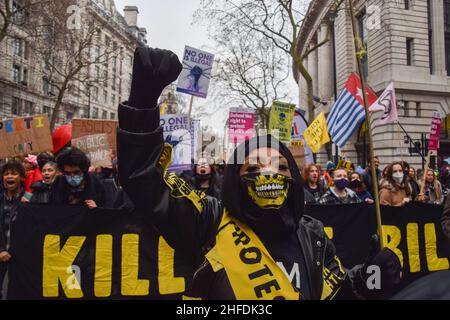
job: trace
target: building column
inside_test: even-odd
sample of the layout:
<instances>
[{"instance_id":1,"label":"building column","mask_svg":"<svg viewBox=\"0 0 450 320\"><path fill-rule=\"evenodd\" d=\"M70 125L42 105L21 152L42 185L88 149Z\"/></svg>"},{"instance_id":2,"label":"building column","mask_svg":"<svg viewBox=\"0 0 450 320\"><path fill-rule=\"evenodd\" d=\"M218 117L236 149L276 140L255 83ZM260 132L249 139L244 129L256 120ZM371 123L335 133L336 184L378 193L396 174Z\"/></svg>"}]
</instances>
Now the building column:
<instances>
[{"instance_id":1,"label":"building column","mask_svg":"<svg viewBox=\"0 0 450 320\"><path fill-rule=\"evenodd\" d=\"M318 95L322 100L326 100L331 101L334 94L333 91L333 58L331 36L329 41L321 46L318 50ZM322 23L319 30L318 35L318 41L319 43L326 39L329 27L327 23Z\"/></svg>"},{"instance_id":2,"label":"building column","mask_svg":"<svg viewBox=\"0 0 450 320\"><path fill-rule=\"evenodd\" d=\"M308 59L308 69L309 73L312 78L313 82L313 91L314 95L318 95L318 52L319 51L315 50L309 54ZM311 47L315 45L316 45L316 41L312 41L311 46Z\"/></svg>"},{"instance_id":3,"label":"building column","mask_svg":"<svg viewBox=\"0 0 450 320\"><path fill-rule=\"evenodd\" d=\"M431 18L433 33L433 39L432 43L433 53L433 74L443 76L447 76L446 64L445 51L445 45L444 6L443 0L432 0L431 3Z\"/></svg>"}]
</instances>

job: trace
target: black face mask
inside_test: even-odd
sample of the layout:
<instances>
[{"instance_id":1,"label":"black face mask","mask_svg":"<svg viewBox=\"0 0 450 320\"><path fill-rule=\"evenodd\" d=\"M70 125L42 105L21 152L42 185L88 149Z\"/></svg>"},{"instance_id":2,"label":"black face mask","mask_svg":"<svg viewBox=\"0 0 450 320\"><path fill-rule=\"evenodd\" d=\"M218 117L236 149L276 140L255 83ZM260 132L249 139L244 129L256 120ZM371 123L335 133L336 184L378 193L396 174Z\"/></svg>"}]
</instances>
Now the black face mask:
<instances>
[{"instance_id":1,"label":"black face mask","mask_svg":"<svg viewBox=\"0 0 450 320\"><path fill-rule=\"evenodd\" d=\"M362 182L358 180L353 180L355 181L351 181L349 185L350 189L358 189L362 188Z\"/></svg>"}]
</instances>

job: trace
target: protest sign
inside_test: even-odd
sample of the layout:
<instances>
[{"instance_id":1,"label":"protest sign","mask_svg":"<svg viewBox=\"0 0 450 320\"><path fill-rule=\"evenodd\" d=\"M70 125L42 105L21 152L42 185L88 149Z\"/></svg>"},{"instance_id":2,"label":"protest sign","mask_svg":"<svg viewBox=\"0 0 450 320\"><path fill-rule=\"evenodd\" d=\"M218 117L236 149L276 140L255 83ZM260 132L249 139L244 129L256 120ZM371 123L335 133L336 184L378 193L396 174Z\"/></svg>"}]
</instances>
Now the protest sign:
<instances>
[{"instance_id":1,"label":"protest sign","mask_svg":"<svg viewBox=\"0 0 450 320\"><path fill-rule=\"evenodd\" d=\"M170 171L183 172L181 171L191 170L192 166L192 141L193 137L192 126L190 118L188 115L166 115L162 116L161 115L160 124L163 129L165 142L173 147L173 159L169 168Z\"/></svg>"},{"instance_id":2,"label":"protest sign","mask_svg":"<svg viewBox=\"0 0 450 320\"><path fill-rule=\"evenodd\" d=\"M304 137L306 142L311 148L314 153L318 153L318 152L322 146L330 141L324 112L322 112L312 123L304 133Z\"/></svg>"},{"instance_id":3,"label":"protest sign","mask_svg":"<svg viewBox=\"0 0 450 320\"><path fill-rule=\"evenodd\" d=\"M271 134L278 138L282 142L289 145L291 143L293 122L294 118L295 106L296 105L279 102L274 101L271 111L270 122L269 129Z\"/></svg>"},{"instance_id":4,"label":"protest sign","mask_svg":"<svg viewBox=\"0 0 450 320\"><path fill-rule=\"evenodd\" d=\"M340 160L336 168L337 169L343 169L347 171L348 172L352 171L351 170L351 167L352 163L348 161L342 160Z\"/></svg>"},{"instance_id":5,"label":"protest sign","mask_svg":"<svg viewBox=\"0 0 450 320\"><path fill-rule=\"evenodd\" d=\"M305 164L310 164L314 163L314 158L312 150L306 142L304 137L304 133L308 126L307 122L303 115L296 111L294 117L293 127L292 132L292 137L291 146L303 146Z\"/></svg>"},{"instance_id":6,"label":"protest sign","mask_svg":"<svg viewBox=\"0 0 450 320\"><path fill-rule=\"evenodd\" d=\"M91 162L91 166L96 168L103 167L112 167L111 155L111 151L107 134L99 134L97 135L92 135L79 138L72 140L72 146L76 147L86 153Z\"/></svg>"},{"instance_id":7,"label":"protest sign","mask_svg":"<svg viewBox=\"0 0 450 320\"><path fill-rule=\"evenodd\" d=\"M0 159L25 155L32 153L36 153L48 151L52 151L53 147L49 124L48 117L47 115L38 115L29 117L0 120Z\"/></svg>"},{"instance_id":8,"label":"protest sign","mask_svg":"<svg viewBox=\"0 0 450 320\"><path fill-rule=\"evenodd\" d=\"M436 111L433 115L429 142L428 147L429 145L429 151L437 151L439 148L440 140L441 126L442 118L441 120L441 115L437 112Z\"/></svg>"},{"instance_id":9,"label":"protest sign","mask_svg":"<svg viewBox=\"0 0 450 320\"><path fill-rule=\"evenodd\" d=\"M254 124L255 114L253 110L247 109L243 109L231 108L229 116L229 142L235 144L240 144L251 138L255 135Z\"/></svg>"},{"instance_id":10,"label":"protest sign","mask_svg":"<svg viewBox=\"0 0 450 320\"><path fill-rule=\"evenodd\" d=\"M104 133L108 135L109 144L112 150L116 153L117 151L117 145L116 138L118 126L118 121L110 120L104 120L82 119L72 119L72 138L74 139L96 134L102 134Z\"/></svg>"},{"instance_id":11,"label":"protest sign","mask_svg":"<svg viewBox=\"0 0 450 320\"><path fill-rule=\"evenodd\" d=\"M205 98L207 97L213 63L214 61L214 55L210 53L201 50L186 46L184 53L183 64L183 69L178 80L177 91L198 97Z\"/></svg>"}]
</instances>

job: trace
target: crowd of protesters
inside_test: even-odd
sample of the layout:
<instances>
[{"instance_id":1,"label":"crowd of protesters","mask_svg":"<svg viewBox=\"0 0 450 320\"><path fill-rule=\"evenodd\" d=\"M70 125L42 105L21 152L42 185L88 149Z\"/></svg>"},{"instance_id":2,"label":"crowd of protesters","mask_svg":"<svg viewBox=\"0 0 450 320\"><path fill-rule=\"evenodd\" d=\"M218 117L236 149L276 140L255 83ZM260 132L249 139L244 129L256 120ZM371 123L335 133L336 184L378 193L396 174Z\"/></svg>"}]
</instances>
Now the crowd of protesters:
<instances>
[{"instance_id":1,"label":"crowd of protesters","mask_svg":"<svg viewBox=\"0 0 450 320\"><path fill-rule=\"evenodd\" d=\"M46 153L26 156L22 161L7 161L0 169L0 284L4 283L8 262L12 258L9 252L11 226L17 216L20 202L42 205L80 205L90 209L103 208L126 208L132 210L153 211L160 230L173 228L172 219L192 219L183 223L183 233L174 235L174 243L183 243L183 250L192 250L195 257L197 248L187 244L199 243L202 248L210 244L207 240L219 232L226 232L234 224L228 224L216 231L223 218L239 225L243 222L250 227L249 232L255 231L254 239L259 237L275 258L291 266L300 265L301 277L306 277L306 270L316 264L311 257L319 257L319 261L325 261L335 284L328 289L335 295L341 286L345 289L349 284L349 277L362 271L347 274L340 265L334 247L326 238L310 243L313 238L324 234L322 224L303 215L304 205L338 205L366 203L370 205L374 203L374 186L379 185L381 205L400 206L411 201L443 205L445 192L441 186L450 187L450 164L442 175L446 182L441 184L434 170L427 170L420 175L405 162L394 162L381 171L379 158L375 161L377 181L372 180L370 166L347 169L337 168L333 162L326 163L326 171L314 163L298 169L287 146L277 144L271 136L255 137L257 148L247 141L235 150L235 158L240 151L246 158L244 165L217 163L203 154L190 171L181 173L181 177L197 191L207 195L207 205L200 216L196 211L202 204L195 202L195 194L188 198L194 205L186 205L185 199L167 194L164 177L154 168L160 165L159 159L153 156L160 153L164 142L157 129L159 111L148 106L158 105L154 101L167 83L159 83L160 79L151 78L153 71L135 67L130 105L120 105L119 141L135 141L136 137L149 136L149 142L120 153L118 158L112 157L112 168L92 168L88 156L79 149L68 146L54 154ZM207 262L195 274L193 291L201 297L227 299L238 297L231 279L224 269L217 271ZM393 253L387 249L373 256L362 268L374 263L386 266L392 285L399 282L399 264ZM164 58L155 61L176 64L166 68L175 74L180 67L166 51L152 51L148 53ZM321 294L316 287L296 287L310 299L319 299ZM315 273L300 282L309 285L323 282L322 273ZM252 165L248 159L261 158L266 151L269 159ZM131 177L144 176L150 183L144 186ZM271 162L272 157L280 157L280 164L277 168ZM148 83L153 83L154 93L148 97ZM341 290L339 294L352 296L354 292ZM138 121L137 114L143 114L146 121ZM185 242L184 235L198 237ZM299 230L308 236L299 240ZM275 201L266 195L277 194ZM139 54L148 55L143 48ZM224 243L215 244L219 249ZM192 273L198 268L192 265ZM139 164L140 160L149 167Z\"/></svg>"}]
</instances>

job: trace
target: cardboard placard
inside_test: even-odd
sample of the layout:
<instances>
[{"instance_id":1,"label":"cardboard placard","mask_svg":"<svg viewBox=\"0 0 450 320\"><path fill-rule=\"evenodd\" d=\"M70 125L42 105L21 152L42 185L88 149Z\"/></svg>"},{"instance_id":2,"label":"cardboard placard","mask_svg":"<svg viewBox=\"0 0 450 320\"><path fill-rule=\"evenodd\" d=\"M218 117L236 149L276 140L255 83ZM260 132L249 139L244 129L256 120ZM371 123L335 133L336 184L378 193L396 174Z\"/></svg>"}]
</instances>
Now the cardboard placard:
<instances>
[{"instance_id":1,"label":"cardboard placard","mask_svg":"<svg viewBox=\"0 0 450 320\"><path fill-rule=\"evenodd\" d=\"M109 144L114 153L117 153L117 146L116 137L118 125L118 121L110 120L103 120L81 119L72 119L72 138L75 139L91 135L98 134L103 134L103 133L108 135Z\"/></svg>"},{"instance_id":2,"label":"cardboard placard","mask_svg":"<svg viewBox=\"0 0 450 320\"><path fill-rule=\"evenodd\" d=\"M77 148L85 152L91 161L91 166L96 168L103 167L112 167L111 155L111 151L108 136L107 134L100 134L96 135L92 135L79 138L72 140L72 146Z\"/></svg>"},{"instance_id":3,"label":"cardboard placard","mask_svg":"<svg viewBox=\"0 0 450 320\"><path fill-rule=\"evenodd\" d=\"M37 115L34 116L0 120L0 159L25 155L33 153L34 154L53 150L53 145L50 130L48 115Z\"/></svg>"}]
</instances>

